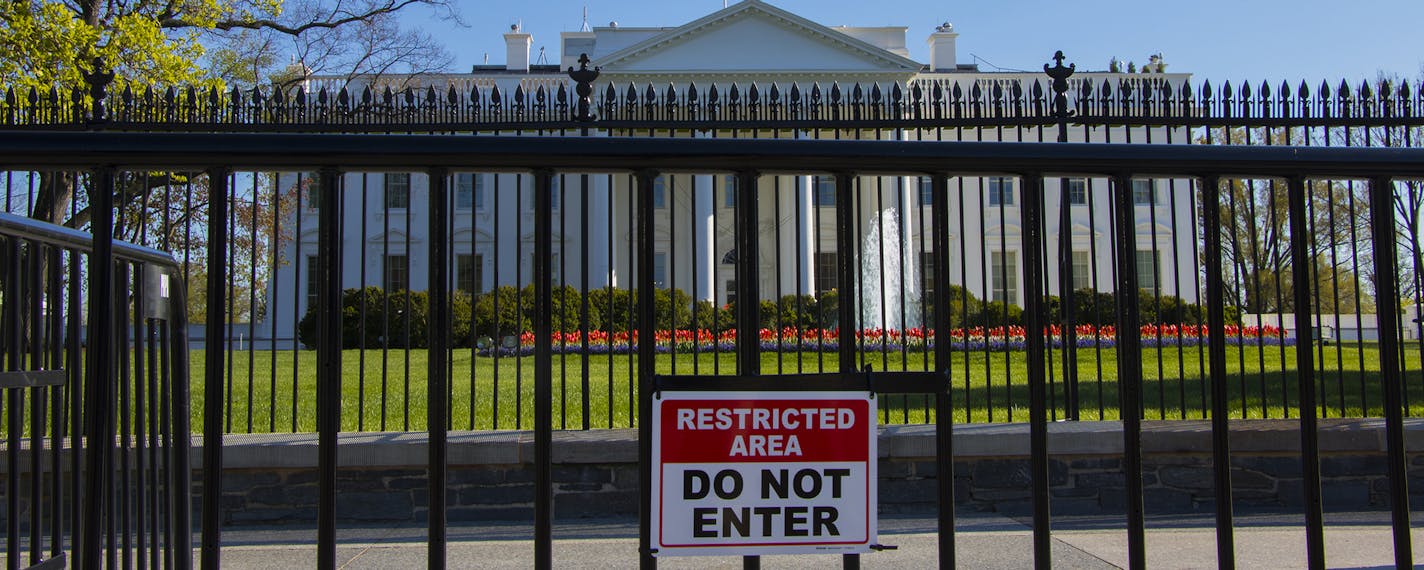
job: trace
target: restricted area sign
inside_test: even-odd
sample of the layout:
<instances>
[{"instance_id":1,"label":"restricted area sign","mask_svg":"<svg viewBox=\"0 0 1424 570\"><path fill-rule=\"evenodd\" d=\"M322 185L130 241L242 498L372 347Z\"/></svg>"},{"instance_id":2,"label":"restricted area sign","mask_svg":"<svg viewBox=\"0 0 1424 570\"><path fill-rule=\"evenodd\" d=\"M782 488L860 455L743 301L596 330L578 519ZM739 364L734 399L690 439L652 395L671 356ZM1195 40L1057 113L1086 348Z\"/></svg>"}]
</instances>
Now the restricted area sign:
<instances>
[{"instance_id":1,"label":"restricted area sign","mask_svg":"<svg viewBox=\"0 0 1424 570\"><path fill-rule=\"evenodd\" d=\"M867 552L876 539L876 413L869 392L663 392L654 403L652 432L652 546L658 555L740 555Z\"/></svg>"}]
</instances>

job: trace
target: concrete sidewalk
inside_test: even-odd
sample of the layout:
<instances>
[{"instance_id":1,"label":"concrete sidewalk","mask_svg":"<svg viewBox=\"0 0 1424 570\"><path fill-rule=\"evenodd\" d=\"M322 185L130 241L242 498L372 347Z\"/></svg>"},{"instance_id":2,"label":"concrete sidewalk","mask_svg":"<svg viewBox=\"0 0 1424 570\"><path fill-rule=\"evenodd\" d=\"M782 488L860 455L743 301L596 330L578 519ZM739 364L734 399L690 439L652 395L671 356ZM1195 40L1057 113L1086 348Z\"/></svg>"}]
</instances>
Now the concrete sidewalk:
<instances>
[{"instance_id":1,"label":"concrete sidewalk","mask_svg":"<svg viewBox=\"0 0 1424 570\"><path fill-rule=\"evenodd\" d=\"M559 522L555 527L554 563L559 568L635 568L637 564L637 525L634 519ZM962 514L957 522L956 561L959 568L1027 568L1033 566L1031 528L1027 521L989 514ZM1065 517L1054 520L1053 563L1056 568L1090 569L1127 567L1127 544L1124 517ZM533 560L532 528L529 524L491 523L450 527L448 559L450 568L532 568ZM310 528L225 530L222 556L223 568L304 569L316 565L315 530ZM1238 517L1235 533L1237 565L1244 568L1305 568L1305 535L1301 514L1265 514ZM1332 568L1393 568L1392 534L1385 513L1331 513L1326 516L1327 565ZM340 528L337 566L350 569L424 568L426 556L423 527L403 526L394 528ZM1215 528L1210 514L1149 518L1146 559L1149 568L1210 568L1216 566ZM903 570L936 567L935 520L926 518L881 518L879 542L899 549L862 555L863 567ZM761 561L765 568L826 568L840 565L837 556L768 556ZM660 558L660 568L741 568L741 559L733 557ZM1412 530L1416 565L1424 561L1424 526Z\"/></svg>"}]
</instances>

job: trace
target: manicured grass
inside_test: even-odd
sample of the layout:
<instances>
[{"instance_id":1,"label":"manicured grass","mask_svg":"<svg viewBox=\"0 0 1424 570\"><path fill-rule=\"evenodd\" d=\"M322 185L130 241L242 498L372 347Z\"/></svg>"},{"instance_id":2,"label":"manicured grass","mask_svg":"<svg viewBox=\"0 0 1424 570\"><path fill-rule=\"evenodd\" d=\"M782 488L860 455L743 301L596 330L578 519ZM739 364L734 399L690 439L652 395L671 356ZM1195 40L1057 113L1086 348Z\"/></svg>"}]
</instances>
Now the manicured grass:
<instances>
[{"instance_id":1,"label":"manicured grass","mask_svg":"<svg viewBox=\"0 0 1424 570\"><path fill-rule=\"evenodd\" d=\"M314 431L316 427L315 351L233 352L226 381L227 432ZM427 429L427 350L346 350L343 357L342 428L348 431L395 431ZM452 353L451 416L453 429L529 429L533 426L534 368L533 357L473 357L468 349ZM625 355L555 355L553 367L554 421L556 429L629 427L636 403L636 358ZM955 353L951 368L955 422L1027 421L1029 394L1024 351ZM1231 347L1227 351L1229 413L1232 417L1265 418L1297 417L1296 347ZM1205 418L1210 406L1205 347L1167 347L1142 350L1144 416L1150 419ZM1378 373L1379 352L1373 344L1314 347L1318 400L1322 417L1380 416L1383 412ZM1077 366L1080 420L1118 419L1117 350L1079 348ZM659 355L655 366L659 373L733 374L736 366L733 353ZM834 371L840 369L836 353L763 353L762 374ZM914 423L932 420L932 400L923 396L886 395L880 399L883 423ZM876 370L933 370L933 355L875 350L864 353L857 367L869 365ZM1417 344L1404 349L1410 415L1424 415L1424 381ZM1050 351L1050 417L1064 419L1063 350ZM204 351L191 352L193 430L202 430Z\"/></svg>"}]
</instances>

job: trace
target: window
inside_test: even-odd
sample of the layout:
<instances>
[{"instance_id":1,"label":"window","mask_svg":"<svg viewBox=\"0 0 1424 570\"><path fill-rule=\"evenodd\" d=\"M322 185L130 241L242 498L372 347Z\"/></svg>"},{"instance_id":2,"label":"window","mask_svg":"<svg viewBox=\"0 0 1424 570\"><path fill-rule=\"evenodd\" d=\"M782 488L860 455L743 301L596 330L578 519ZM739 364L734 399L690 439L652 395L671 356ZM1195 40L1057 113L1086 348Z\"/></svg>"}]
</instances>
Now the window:
<instances>
[{"instance_id":1,"label":"window","mask_svg":"<svg viewBox=\"0 0 1424 570\"><path fill-rule=\"evenodd\" d=\"M654 208L659 209L666 209L666 178L661 175L654 178L652 187Z\"/></svg>"},{"instance_id":2,"label":"window","mask_svg":"<svg viewBox=\"0 0 1424 570\"><path fill-rule=\"evenodd\" d=\"M386 173L384 178L385 208L398 209L408 208L410 203L410 173Z\"/></svg>"},{"instance_id":3,"label":"window","mask_svg":"<svg viewBox=\"0 0 1424 570\"><path fill-rule=\"evenodd\" d=\"M484 183L482 175L470 173L464 173L456 175L456 210L484 210Z\"/></svg>"},{"instance_id":4,"label":"window","mask_svg":"<svg viewBox=\"0 0 1424 570\"><path fill-rule=\"evenodd\" d=\"M921 295L922 299L933 299L936 289L935 284L935 272L934 252L920 252L921 266Z\"/></svg>"},{"instance_id":5,"label":"window","mask_svg":"<svg viewBox=\"0 0 1424 570\"><path fill-rule=\"evenodd\" d=\"M737 281L734 279L725 281L727 304L735 303L737 294Z\"/></svg>"},{"instance_id":6,"label":"window","mask_svg":"<svg viewBox=\"0 0 1424 570\"><path fill-rule=\"evenodd\" d=\"M1068 187L1068 200L1070 205L1087 205L1088 181L1086 178L1070 178L1065 180Z\"/></svg>"},{"instance_id":7,"label":"window","mask_svg":"<svg viewBox=\"0 0 1424 570\"><path fill-rule=\"evenodd\" d=\"M314 255L307 256L307 306L308 310L317 306L318 300L318 281L317 277L318 269L318 257Z\"/></svg>"},{"instance_id":8,"label":"window","mask_svg":"<svg viewBox=\"0 0 1424 570\"><path fill-rule=\"evenodd\" d=\"M726 175L723 182L724 194L724 207L730 209L735 208L737 200L737 178L733 175Z\"/></svg>"},{"instance_id":9,"label":"window","mask_svg":"<svg viewBox=\"0 0 1424 570\"><path fill-rule=\"evenodd\" d=\"M1159 252L1151 250L1138 250L1136 254L1136 264L1138 287L1142 290L1147 290L1155 295L1159 293L1158 289L1159 285L1160 257Z\"/></svg>"},{"instance_id":10,"label":"window","mask_svg":"<svg viewBox=\"0 0 1424 570\"><path fill-rule=\"evenodd\" d=\"M1077 290L1091 287L1092 268L1091 263L1090 252L1086 251L1073 251L1071 260L1072 280L1073 278L1072 289Z\"/></svg>"},{"instance_id":11,"label":"window","mask_svg":"<svg viewBox=\"0 0 1424 570\"><path fill-rule=\"evenodd\" d=\"M1132 182L1132 196L1134 205L1156 205L1155 180L1149 179L1134 179Z\"/></svg>"},{"instance_id":12,"label":"window","mask_svg":"<svg viewBox=\"0 0 1424 570\"><path fill-rule=\"evenodd\" d=\"M834 176L816 176L814 182L815 206L834 206L836 202L836 182Z\"/></svg>"},{"instance_id":13,"label":"window","mask_svg":"<svg viewBox=\"0 0 1424 570\"><path fill-rule=\"evenodd\" d=\"M989 206L1010 206L1014 205L1013 183L1013 178L1003 177L992 177L987 179Z\"/></svg>"},{"instance_id":14,"label":"window","mask_svg":"<svg viewBox=\"0 0 1424 570\"><path fill-rule=\"evenodd\" d=\"M319 210L321 197L320 177L314 173L308 174L299 174L298 184L299 188L304 186L306 191L305 196L305 206L308 210L315 211Z\"/></svg>"},{"instance_id":15,"label":"window","mask_svg":"<svg viewBox=\"0 0 1424 570\"><path fill-rule=\"evenodd\" d=\"M920 205L925 206L929 206L933 205L933 185L932 178L927 176L923 176L917 178L918 184Z\"/></svg>"},{"instance_id":16,"label":"window","mask_svg":"<svg viewBox=\"0 0 1424 570\"><path fill-rule=\"evenodd\" d=\"M535 201L535 182L531 181L527 184L523 184L521 198L523 212L533 212ZM550 204L551 210L557 210L560 206L560 200L562 192L560 183L562 176L553 176L550 181Z\"/></svg>"},{"instance_id":17,"label":"window","mask_svg":"<svg viewBox=\"0 0 1424 570\"><path fill-rule=\"evenodd\" d=\"M408 255L400 255L385 255L384 260L384 288L387 293L409 289L409 276Z\"/></svg>"},{"instance_id":18,"label":"window","mask_svg":"<svg viewBox=\"0 0 1424 570\"><path fill-rule=\"evenodd\" d=\"M653 264L653 279L654 287L658 289L664 289L668 288L668 258L666 253L662 252L654 253Z\"/></svg>"},{"instance_id":19,"label":"window","mask_svg":"<svg viewBox=\"0 0 1424 570\"><path fill-rule=\"evenodd\" d=\"M1003 301L1009 303L1015 303L1017 299L1017 275L1016 252L1008 251L993 251L991 258L991 273L990 278L993 283L992 296L992 301Z\"/></svg>"},{"instance_id":20,"label":"window","mask_svg":"<svg viewBox=\"0 0 1424 570\"><path fill-rule=\"evenodd\" d=\"M475 254L456 254L456 289L472 296L482 290L483 280L483 256Z\"/></svg>"},{"instance_id":21,"label":"window","mask_svg":"<svg viewBox=\"0 0 1424 570\"><path fill-rule=\"evenodd\" d=\"M550 258L548 268L550 272L550 277L552 285L556 287L561 286L562 271L562 267L560 263L560 254L554 252ZM531 253L529 257L528 273L529 281L532 284L534 280L534 272L540 261L538 257Z\"/></svg>"},{"instance_id":22,"label":"window","mask_svg":"<svg viewBox=\"0 0 1424 570\"><path fill-rule=\"evenodd\" d=\"M814 274L815 280L815 290L818 295L837 288L838 284L837 263L837 254L833 252L828 253L815 253L815 260Z\"/></svg>"}]
</instances>

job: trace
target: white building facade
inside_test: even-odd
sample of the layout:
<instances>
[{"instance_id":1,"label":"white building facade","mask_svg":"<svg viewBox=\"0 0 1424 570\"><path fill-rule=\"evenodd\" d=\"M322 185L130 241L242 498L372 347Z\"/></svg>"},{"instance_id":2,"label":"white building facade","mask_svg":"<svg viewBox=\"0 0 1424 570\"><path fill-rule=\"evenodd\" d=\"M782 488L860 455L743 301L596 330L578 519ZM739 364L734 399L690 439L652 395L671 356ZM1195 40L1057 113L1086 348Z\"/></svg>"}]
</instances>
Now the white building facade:
<instances>
[{"instance_id":1,"label":"white building facade","mask_svg":"<svg viewBox=\"0 0 1424 570\"><path fill-rule=\"evenodd\" d=\"M909 60L904 27L826 27L758 0L743 1L676 28L599 27L561 34L560 66L530 64L531 37L516 28L504 36L509 47L506 66L478 66L470 73L427 78L438 91L498 88L502 91L573 88L565 72L584 53L602 70L594 91L629 86L729 86L788 89L877 87L886 95L897 86L970 90L1047 79L1043 74L982 72L956 62L957 33L947 23L929 36L930 63ZM1010 176L969 176L950 178L950 204L934 204L926 176L857 177L860 256L889 275L862 272L863 303L889 306L861 324L866 328L900 328L919 324L914 314L919 298L956 284L980 298L1023 305L1020 212L1023 180ZM341 175L344 195L343 288L428 289L428 178L421 172L351 172ZM654 190L656 251L654 283L687 292L693 299L724 305L735 297L733 228L738 194L732 173L672 173L659 176ZM504 285L524 286L531 283L533 242L532 175L510 172L465 172L452 174L452 287L476 294ZM835 183L825 172L803 174L762 176L759 181L760 297L767 300L794 294L815 295L836 287ZM556 282L584 289L634 286L632 175L563 173L555 176L553 270ZM1112 217L1107 178L1047 179L1048 293L1059 294L1060 251L1072 266L1073 288L1114 289ZM1192 188L1188 180L1144 179L1133 181L1140 288L1198 303ZM273 302L262 330L280 343L294 337L296 323L315 300L313 272L318 220L308 192L298 214L290 217L295 229L269 288ZM590 136L642 136L915 140L1052 141L1056 131L979 127L959 129L857 129L854 133L792 129L613 132L595 130ZM928 282L931 210L950 207L951 282L945 285ZM1188 143L1186 131L1165 127L1128 130L1131 142ZM1120 131L1074 128L1069 137L1076 142L1123 142ZM311 78L310 86L381 87L357 78ZM311 190L316 180L309 174L283 174L278 184ZM1122 73L1078 73L1093 82L1116 81ZM1186 74L1156 74L1154 78L1173 86L1186 82ZM1068 203L1063 203L1060 184L1067 184Z\"/></svg>"}]
</instances>

